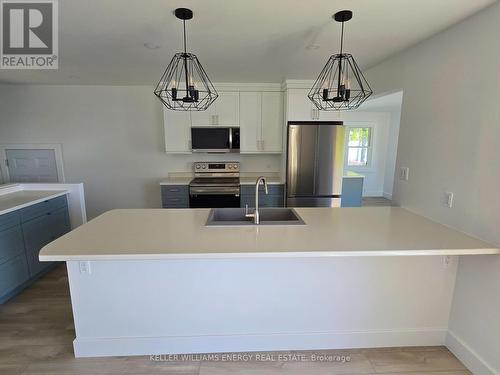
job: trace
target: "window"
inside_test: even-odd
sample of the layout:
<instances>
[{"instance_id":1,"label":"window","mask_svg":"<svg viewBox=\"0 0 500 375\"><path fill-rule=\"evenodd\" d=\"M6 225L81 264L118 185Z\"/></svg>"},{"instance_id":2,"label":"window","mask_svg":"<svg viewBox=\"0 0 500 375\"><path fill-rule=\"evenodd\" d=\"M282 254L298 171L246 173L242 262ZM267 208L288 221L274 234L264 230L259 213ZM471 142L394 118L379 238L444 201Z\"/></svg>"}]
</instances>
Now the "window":
<instances>
[{"instance_id":1,"label":"window","mask_svg":"<svg viewBox=\"0 0 500 375\"><path fill-rule=\"evenodd\" d=\"M365 167L369 166L371 155L371 149L372 127L348 127L347 142L347 153L346 158L347 160L346 165L349 167Z\"/></svg>"}]
</instances>

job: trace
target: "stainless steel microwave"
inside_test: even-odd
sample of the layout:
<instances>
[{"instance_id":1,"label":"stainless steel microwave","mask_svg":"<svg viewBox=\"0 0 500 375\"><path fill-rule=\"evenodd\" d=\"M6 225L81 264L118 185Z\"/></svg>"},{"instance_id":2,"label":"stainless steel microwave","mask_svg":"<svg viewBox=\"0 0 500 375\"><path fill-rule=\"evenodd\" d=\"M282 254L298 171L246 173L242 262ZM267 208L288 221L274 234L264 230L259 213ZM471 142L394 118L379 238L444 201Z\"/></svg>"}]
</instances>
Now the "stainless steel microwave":
<instances>
[{"instance_id":1,"label":"stainless steel microwave","mask_svg":"<svg viewBox=\"0 0 500 375\"><path fill-rule=\"evenodd\" d=\"M219 153L240 152L240 129L236 127L226 127L218 126L216 127L191 127L191 133L192 151L195 152Z\"/></svg>"}]
</instances>

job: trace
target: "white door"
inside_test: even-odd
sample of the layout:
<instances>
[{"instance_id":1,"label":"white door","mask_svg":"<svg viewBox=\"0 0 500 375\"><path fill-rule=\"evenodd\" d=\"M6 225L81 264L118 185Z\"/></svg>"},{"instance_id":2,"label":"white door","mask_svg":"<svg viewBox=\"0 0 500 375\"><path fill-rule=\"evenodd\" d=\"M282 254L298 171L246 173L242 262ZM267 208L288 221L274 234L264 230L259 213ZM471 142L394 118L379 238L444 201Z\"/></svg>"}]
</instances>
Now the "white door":
<instances>
[{"instance_id":1,"label":"white door","mask_svg":"<svg viewBox=\"0 0 500 375\"><path fill-rule=\"evenodd\" d=\"M240 92L240 153L256 153L260 152L262 105L262 94L259 92Z\"/></svg>"},{"instance_id":2,"label":"white door","mask_svg":"<svg viewBox=\"0 0 500 375\"><path fill-rule=\"evenodd\" d=\"M187 111L174 111L164 108L164 125L165 137L166 153L191 153L191 112Z\"/></svg>"},{"instance_id":3,"label":"white door","mask_svg":"<svg viewBox=\"0 0 500 375\"><path fill-rule=\"evenodd\" d=\"M282 153L283 124L283 98L281 92L262 92L262 123L260 151L266 153Z\"/></svg>"},{"instance_id":4,"label":"white door","mask_svg":"<svg viewBox=\"0 0 500 375\"><path fill-rule=\"evenodd\" d=\"M55 150L51 149L5 149L7 164L10 182L57 182L59 181L56 161Z\"/></svg>"}]
</instances>

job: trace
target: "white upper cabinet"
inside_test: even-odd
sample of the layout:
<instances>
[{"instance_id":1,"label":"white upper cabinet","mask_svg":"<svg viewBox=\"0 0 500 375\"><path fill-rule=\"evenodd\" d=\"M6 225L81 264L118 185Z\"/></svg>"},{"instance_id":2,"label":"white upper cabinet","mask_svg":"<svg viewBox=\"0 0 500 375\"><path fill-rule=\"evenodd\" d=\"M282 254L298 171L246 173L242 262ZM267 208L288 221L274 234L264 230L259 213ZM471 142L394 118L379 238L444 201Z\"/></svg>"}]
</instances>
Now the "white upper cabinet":
<instances>
[{"instance_id":1,"label":"white upper cabinet","mask_svg":"<svg viewBox=\"0 0 500 375\"><path fill-rule=\"evenodd\" d=\"M262 92L262 119L261 142L261 151L267 153L281 153L283 149L282 145L283 131L284 124L283 123L283 94L280 92Z\"/></svg>"},{"instance_id":2,"label":"white upper cabinet","mask_svg":"<svg viewBox=\"0 0 500 375\"><path fill-rule=\"evenodd\" d=\"M240 92L240 153L282 153L283 108L283 97L281 92Z\"/></svg>"},{"instance_id":3,"label":"white upper cabinet","mask_svg":"<svg viewBox=\"0 0 500 375\"><path fill-rule=\"evenodd\" d=\"M226 126L240 126L239 120L240 100L239 102L240 92L222 92L216 101L214 102L216 111L216 116L217 125Z\"/></svg>"},{"instance_id":4,"label":"white upper cabinet","mask_svg":"<svg viewBox=\"0 0 500 375\"><path fill-rule=\"evenodd\" d=\"M292 89L288 90L287 97L288 121L318 121L318 112L314 105L307 96L307 90Z\"/></svg>"},{"instance_id":5,"label":"white upper cabinet","mask_svg":"<svg viewBox=\"0 0 500 375\"><path fill-rule=\"evenodd\" d=\"M260 92L240 92L240 153L260 153L260 145L262 125L262 96Z\"/></svg>"},{"instance_id":6,"label":"white upper cabinet","mask_svg":"<svg viewBox=\"0 0 500 375\"><path fill-rule=\"evenodd\" d=\"M201 126L224 126L239 127L239 98L240 92L219 92L219 96L206 111L193 111L191 116L192 120L192 126L198 127Z\"/></svg>"},{"instance_id":7,"label":"white upper cabinet","mask_svg":"<svg viewBox=\"0 0 500 375\"><path fill-rule=\"evenodd\" d=\"M168 153L191 153L191 112L187 111L176 111L170 110L164 107L163 109L164 113L164 127L166 151Z\"/></svg>"},{"instance_id":8,"label":"white upper cabinet","mask_svg":"<svg viewBox=\"0 0 500 375\"><path fill-rule=\"evenodd\" d=\"M229 84L228 91L219 92L219 96L206 111L174 111L164 108L164 122L166 153L191 153L191 127L212 127L216 126L235 127L240 127L240 152L249 154L282 153L283 149L282 141L284 125L283 94L280 90L280 86L258 85L240 87L234 84Z\"/></svg>"},{"instance_id":9,"label":"white upper cabinet","mask_svg":"<svg viewBox=\"0 0 500 375\"><path fill-rule=\"evenodd\" d=\"M340 121L340 116L339 111L322 111L318 110L311 100L307 96L309 89L289 89L287 95L288 121Z\"/></svg>"}]
</instances>

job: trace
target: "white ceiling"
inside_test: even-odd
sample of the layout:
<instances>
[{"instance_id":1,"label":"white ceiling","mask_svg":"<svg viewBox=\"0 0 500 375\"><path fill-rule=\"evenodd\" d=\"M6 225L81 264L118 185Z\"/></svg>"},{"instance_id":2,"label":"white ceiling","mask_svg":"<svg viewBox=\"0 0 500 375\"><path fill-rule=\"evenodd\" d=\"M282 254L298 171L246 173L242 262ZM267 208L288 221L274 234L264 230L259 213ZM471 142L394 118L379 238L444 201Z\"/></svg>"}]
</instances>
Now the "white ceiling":
<instances>
[{"instance_id":1,"label":"white ceiling","mask_svg":"<svg viewBox=\"0 0 500 375\"><path fill-rule=\"evenodd\" d=\"M341 9L353 9L354 17L346 26L345 46L363 68L374 65L391 55L428 37L473 14L496 0L248 0L142 0L65 0L59 1L60 27L59 71L0 71L0 82L57 84L154 85L174 53L182 48L182 24L171 12L178 7L188 7L194 10L194 19L187 23L189 51L196 53L213 82L280 82L284 79L314 79L329 57L339 49L339 25L330 18L332 14ZM162 46L157 49L146 49L144 43Z\"/></svg>"}]
</instances>

